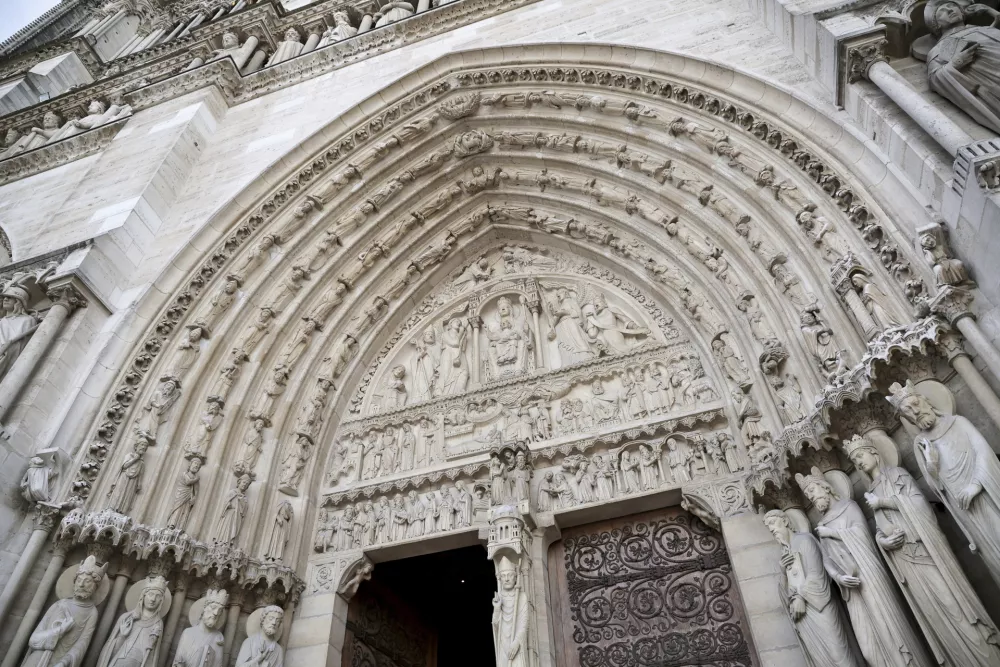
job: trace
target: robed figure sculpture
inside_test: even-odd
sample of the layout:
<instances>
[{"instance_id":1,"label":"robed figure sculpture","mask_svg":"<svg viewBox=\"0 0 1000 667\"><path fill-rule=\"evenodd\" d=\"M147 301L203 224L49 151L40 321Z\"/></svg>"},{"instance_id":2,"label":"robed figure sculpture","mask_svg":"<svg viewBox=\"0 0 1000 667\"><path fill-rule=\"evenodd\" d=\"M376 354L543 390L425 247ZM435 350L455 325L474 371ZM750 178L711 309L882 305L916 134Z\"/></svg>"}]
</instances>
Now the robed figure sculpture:
<instances>
[{"instance_id":1,"label":"robed figure sculpture","mask_svg":"<svg viewBox=\"0 0 1000 667\"><path fill-rule=\"evenodd\" d=\"M498 590L493 600L493 614L492 623L497 667L528 667L528 648L526 644L530 610L526 593L523 587L516 565L506 557L502 557L498 566Z\"/></svg>"}]
</instances>

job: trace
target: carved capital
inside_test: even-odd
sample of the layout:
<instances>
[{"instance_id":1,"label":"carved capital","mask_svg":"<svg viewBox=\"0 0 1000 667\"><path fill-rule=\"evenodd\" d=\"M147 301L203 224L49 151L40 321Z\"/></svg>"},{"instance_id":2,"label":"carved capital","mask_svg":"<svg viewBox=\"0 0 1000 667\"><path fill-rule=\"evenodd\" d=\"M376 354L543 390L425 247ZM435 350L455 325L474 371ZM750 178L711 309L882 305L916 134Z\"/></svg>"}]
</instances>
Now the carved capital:
<instances>
[{"instance_id":1,"label":"carved capital","mask_svg":"<svg viewBox=\"0 0 1000 667\"><path fill-rule=\"evenodd\" d=\"M847 86L866 78L869 70L876 62L887 61L886 50L887 43L884 26L878 26L871 31L845 38L838 45L838 68L836 84L837 90L837 103L842 106L846 98Z\"/></svg>"},{"instance_id":2,"label":"carved capital","mask_svg":"<svg viewBox=\"0 0 1000 667\"><path fill-rule=\"evenodd\" d=\"M964 346L964 339L959 332L952 330L942 335L937 343L937 347L940 353L948 359L949 363L953 363L956 358L962 356L968 357L969 355Z\"/></svg>"},{"instance_id":3,"label":"carved capital","mask_svg":"<svg viewBox=\"0 0 1000 667\"><path fill-rule=\"evenodd\" d=\"M61 506L47 503L36 503L32 509L33 526L35 530L41 530L49 534L60 521L62 510Z\"/></svg>"},{"instance_id":4,"label":"carved capital","mask_svg":"<svg viewBox=\"0 0 1000 667\"><path fill-rule=\"evenodd\" d=\"M76 280L72 279L65 281L59 281L49 284L46 289L46 294L50 300L54 305L60 305L64 306L71 312L77 308L85 307L88 303L88 299L86 297L76 285Z\"/></svg>"},{"instance_id":5,"label":"carved capital","mask_svg":"<svg viewBox=\"0 0 1000 667\"><path fill-rule=\"evenodd\" d=\"M930 301L930 308L932 313L946 319L953 327L961 319L965 317L975 317L971 311L971 307L974 297L971 291L960 287L945 285L940 288L937 295Z\"/></svg>"}]
</instances>

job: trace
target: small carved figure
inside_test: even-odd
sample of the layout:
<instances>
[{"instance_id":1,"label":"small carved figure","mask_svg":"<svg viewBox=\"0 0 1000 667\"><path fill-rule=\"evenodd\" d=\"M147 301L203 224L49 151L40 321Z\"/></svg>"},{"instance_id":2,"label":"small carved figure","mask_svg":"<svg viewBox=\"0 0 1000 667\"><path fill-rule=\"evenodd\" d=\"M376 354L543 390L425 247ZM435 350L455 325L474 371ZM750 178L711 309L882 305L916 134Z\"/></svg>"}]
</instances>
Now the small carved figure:
<instances>
[{"instance_id":1,"label":"small carved figure","mask_svg":"<svg viewBox=\"0 0 1000 667\"><path fill-rule=\"evenodd\" d=\"M627 493L638 493L644 491L639 470L641 463L639 456L632 456L628 450L621 451L620 468L624 481L624 488Z\"/></svg>"},{"instance_id":2,"label":"small carved figure","mask_svg":"<svg viewBox=\"0 0 1000 667\"><path fill-rule=\"evenodd\" d=\"M128 514L131 510L136 498L142 490L142 484L145 468L144 456L150 441L140 433L132 444L132 452L127 455L120 467L114 482L111 486L107 495L109 499L108 508L123 514Z\"/></svg>"},{"instance_id":3,"label":"small carved figure","mask_svg":"<svg viewBox=\"0 0 1000 667\"><path fill-rule=\"evenodd\" d=\"M293 517L293 509L290 501L284 500L277 506L271 532L264 553L265 560L278 561L282 560L283 553L288 541Z\"/></svg>"},{"instance_id":4,"label":"small carved figure","mask_svg":"<svg viewBox=\"0 0 1000 667\"><path fill-rule=\"evenodd\" d=\"M221 517L216 528L214 540L219 543L228 544L233 544L239 536L247 513L248 503L246 493L253 480L252 472L238 476L235 488L231 490L226 498Z\"/></svg>"},{"instance_id":5,"label":"small carved figure","mask_svg":"<svg viewBox=\"0 0 1000 667\"><path fill-rule=\"evenodd\" d=\"M169 412L181 394L180 383L176 377L171 375L163 375L156 389L142 410L136 421L134 429L136 433L146 433L152 441L156 441L159 427L167 420Z\"/></svg>"},{"instance_id":6,"label":"small carved figure","mask_svg":"<svg viewBox=\"0 0 1000 667\"><path fill-rule=\"evenodd\" d=\"M459 318L450 319L442 336L442 349L439 365L440 395L449 395L462 393L466 390L469 378L469 370L466 349L466 339L468 331L468 325Z\"/></svg>"},{"instance_id":7,"label":"small carved figure","mask_svg":"<svg viewBox=\"0 0 1000 667\"><path fill-rule=\"evenodd\" d=\"M21 495L29 504L34 505L38 503L48 503L51 498L50 482L58 475L58 471L49 465L45 459L39 456L34 456L29 459L28 467L21 480L20 485Z\"/></svg>"},{"instance_id":8,"label":"small carved figure","mask_svg":"<svg viewBox=\"0 0 1000 667\"><path fill-rule=\"evenodd\" d=\"M173 503L166 522L169 528L185 529L197 498L200 482L200 470L204 460L199 456L192 456L189 461L187 470L179 477L175 487Z\"/></svg>"},{"instance_id":9,"label":"small carved figure","mask_svg":"<svg viewBox=\"0 0 1000 667\"><path fill-rule=\"evenodd\" d=\"M471 526L473 519L473 499L464 482L460 480L456 482L454 495L456 516L456 527L461 528Z\"/></svg>"},{"instance_id":10,"label":"small carved figure","mask_svg":"<svg viewBox=\"0 0 1000 667\"><path fill-rule=\"evenodd\" d=\"M954 286L963 284L969 281L969 277L963 262L950 256L948 250L943 241L943 234L937 229L930 231L926 231L919 236L919 243L924 253L925 259L933 268L937 284Z\"/></svg>"},{"instance_id":11,"label":"small carved figure","mask_svg":"<svg viewBox=\"0 0 1000 667\"><path fill-rule=\"evenodd\" d=\"M667 447L667 461L672 473L673 480L675 484L681 484L692 480L691 466L693 459L693 454L688 446L675 438L668 438L666 443Z\"/></svg>"},{"instance_id":12,"label":"small carved figure","mask_svg":"<svg viewBox=\"0 0 1000 667\"><path fill-rule=\"evenodd\" d=\"M893 309L886 294L867 276L859 272L853 275L851 279L852 286L861 298L862 302L877 323L884 329L900 326L900 322L892 313Z\"/></svg>"}]
</instances>

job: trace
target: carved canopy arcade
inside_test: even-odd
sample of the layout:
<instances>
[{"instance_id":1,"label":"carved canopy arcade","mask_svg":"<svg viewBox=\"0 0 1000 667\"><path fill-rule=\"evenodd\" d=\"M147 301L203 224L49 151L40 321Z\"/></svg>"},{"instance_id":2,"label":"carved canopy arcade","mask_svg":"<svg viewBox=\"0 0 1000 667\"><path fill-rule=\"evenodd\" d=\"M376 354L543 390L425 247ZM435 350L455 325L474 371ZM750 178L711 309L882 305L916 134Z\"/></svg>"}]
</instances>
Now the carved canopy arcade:
<instances>
[{"instance_id":1,"label":"carved canopy arcade","mask_svg":"<svg viewBox=\"0 0 1000 667\"><path fill-rule=\"evenodd\" d=\"M699 516L744 511L750 501L742 480L767 470L777 456L771 435L805 417L819 388L859 361L868 337L910 319L925 290L907 248L896 246L887 217L848 172L810 139L745 101L666 73L638 72L622 61L582 64L555 60L527 48L521 64L467 66L452 57L408 80L413 90L338 121L285 161L299 166L248 210L236 201L221 215L229 229L199 258L144 336L92 434L71 491L85 513L109 509L183 544L317 577L310 591L336 589L329 567L343 552L475 527L492 501L515 500L538 512L676 487Z\"/></svg>"}]
</instances>

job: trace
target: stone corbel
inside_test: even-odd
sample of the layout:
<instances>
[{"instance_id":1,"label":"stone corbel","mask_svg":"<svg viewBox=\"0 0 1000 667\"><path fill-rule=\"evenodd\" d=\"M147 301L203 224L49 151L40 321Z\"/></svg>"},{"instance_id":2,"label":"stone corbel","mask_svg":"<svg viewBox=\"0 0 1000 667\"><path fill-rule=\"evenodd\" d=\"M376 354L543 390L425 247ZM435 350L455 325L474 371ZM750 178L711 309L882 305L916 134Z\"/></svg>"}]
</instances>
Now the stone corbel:
<instances>
[{"instance_id":1,"label":"stone corbel","mask_svg":"<svg viewBox=\"0 0 1000 667\"><path fill-rule=\"evenodd\" d=\"M721 530L721 522L727 518L752 511L750 500L750 491L745 478L740 477L704 483L685 485L682 489L682 507L716 530Z\"/></svg>"},{"instance_id":2,"label":"stone corbel","mask_svg":"<svg viewBox=\"0 0 1000 667\"><path fill-rule=\"evenodd\" d=\"M839 106L843 106L846 98L847 87L851 84L867 79L869 69L877 62L888 62L886 52L887 43L884 26L877 26L875 29L847 37L838 43L838 73L836 85L836 101Z\"/></svg>"},{"instance_id":3,"label":"stone corbel","mask_svg":"<svg viewBox=\"0 0 1000 667\"><path fill-rule=\"evenodd\" d=\"M344 561L343 569L340 574L340 579L336 590L339 595L348 601L357 593L358 589L363 582L371 579L374 568L374 563L362 552L358 552L353 561Z\"/></svg>"}]
</instances>

